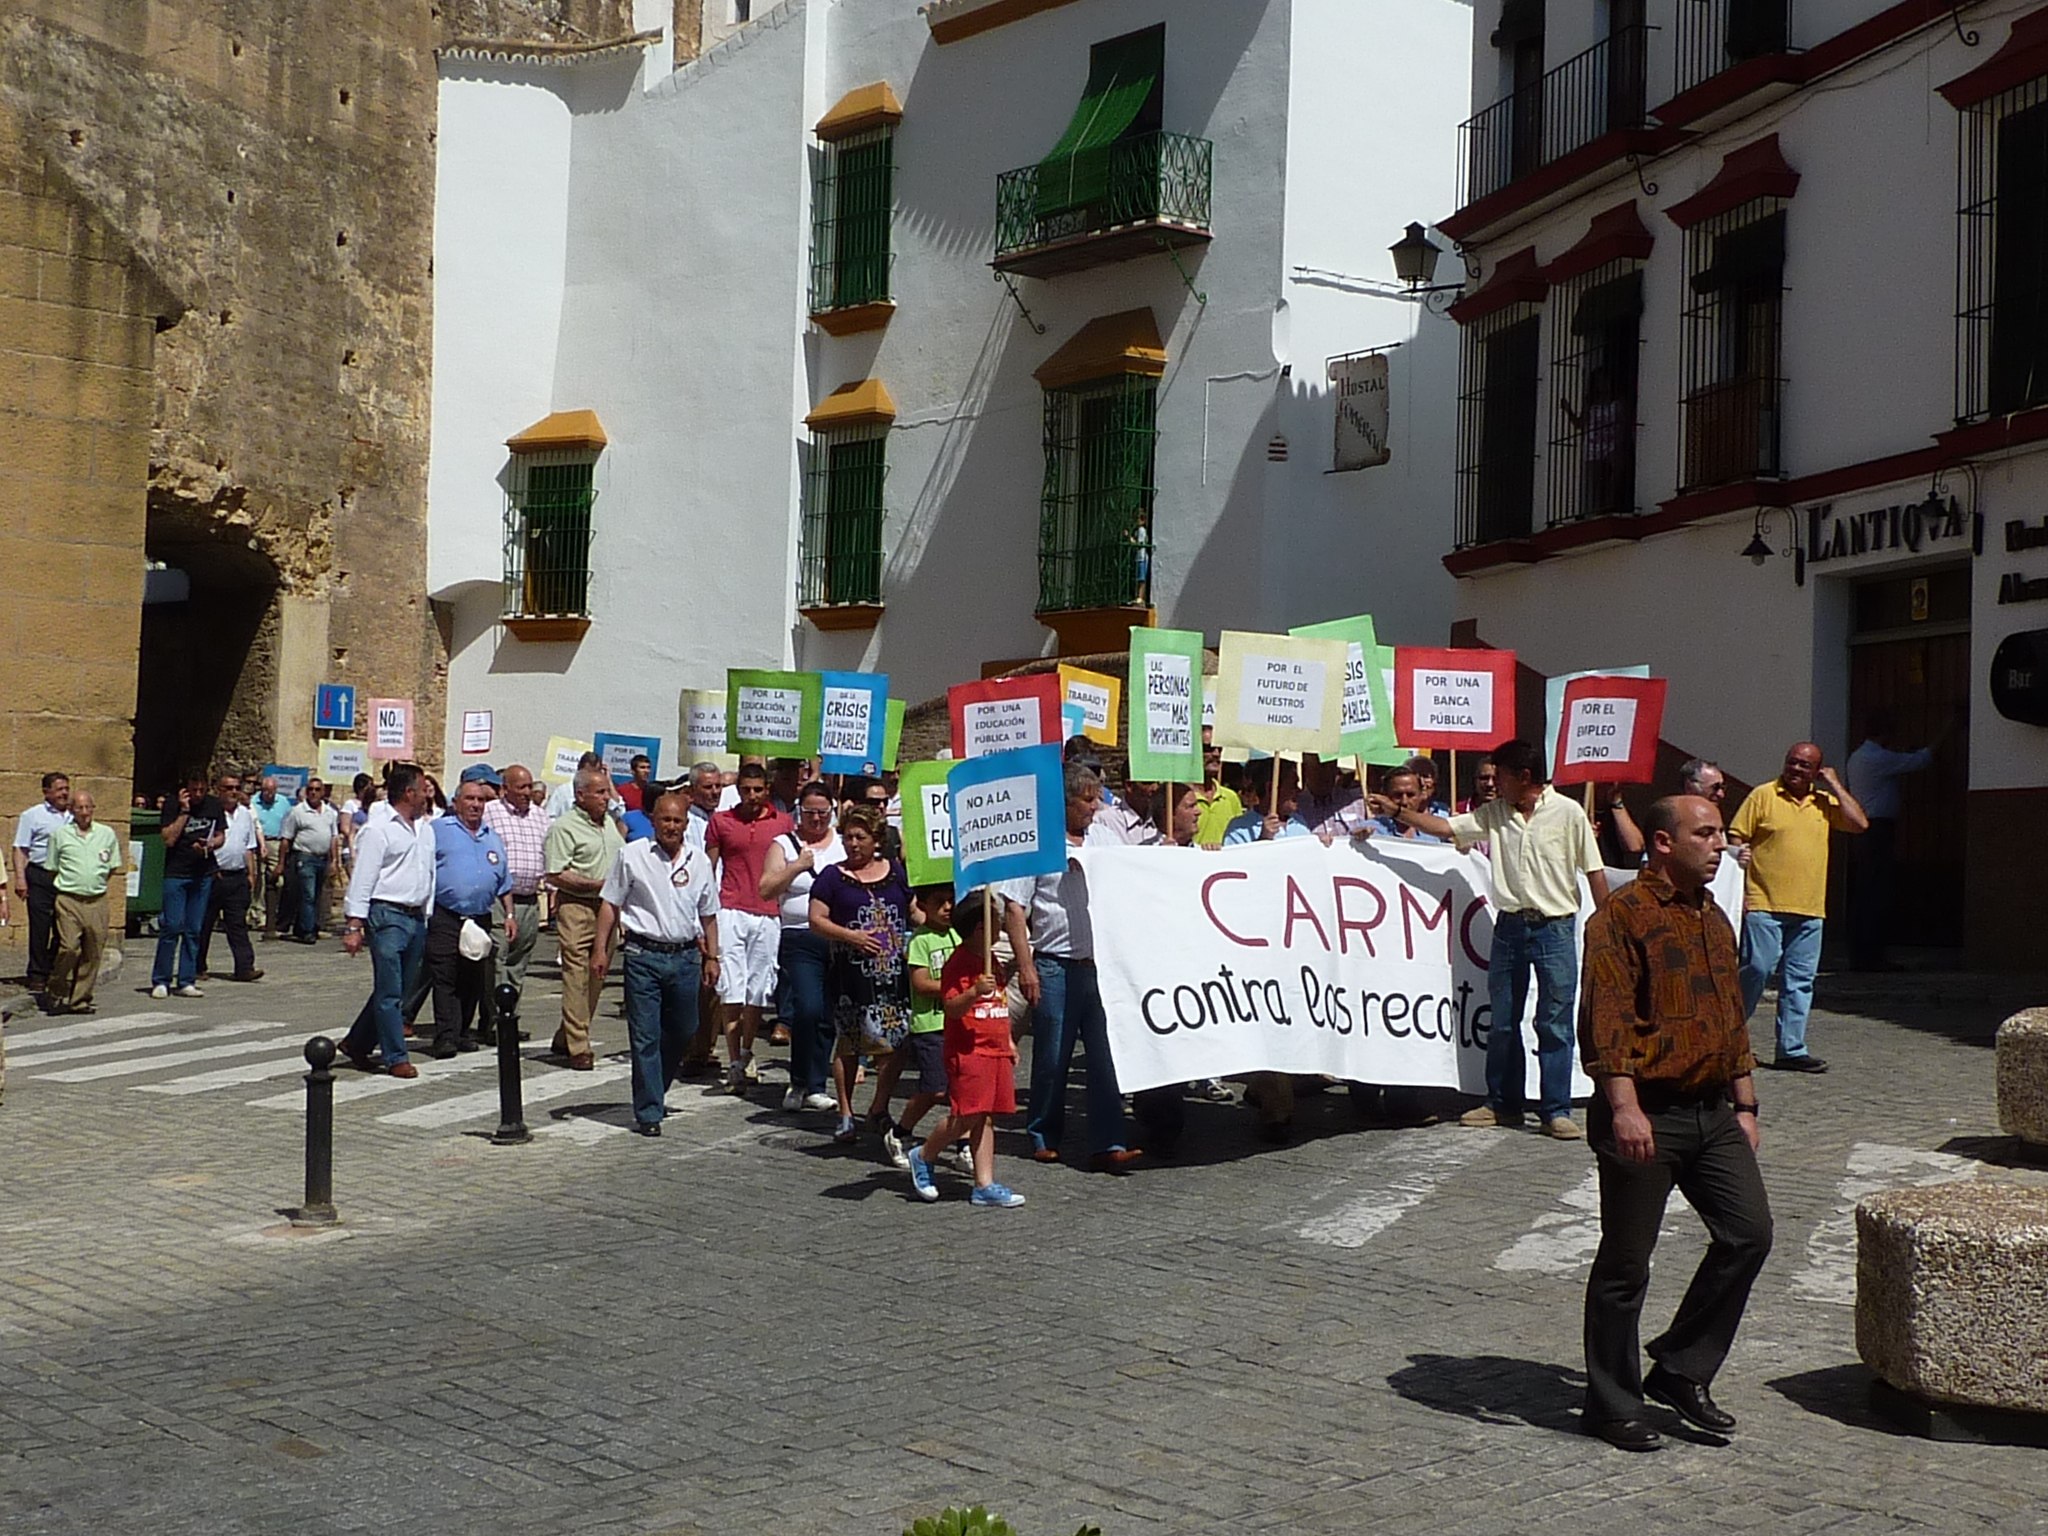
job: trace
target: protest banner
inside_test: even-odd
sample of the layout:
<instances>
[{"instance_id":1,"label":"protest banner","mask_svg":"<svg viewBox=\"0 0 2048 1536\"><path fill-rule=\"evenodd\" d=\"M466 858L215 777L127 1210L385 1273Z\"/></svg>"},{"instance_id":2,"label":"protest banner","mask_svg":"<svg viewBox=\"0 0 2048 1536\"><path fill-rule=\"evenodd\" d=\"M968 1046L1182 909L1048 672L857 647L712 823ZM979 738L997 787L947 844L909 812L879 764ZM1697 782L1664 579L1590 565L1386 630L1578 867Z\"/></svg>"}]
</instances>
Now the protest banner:
<instances>
[{"instance_id":1,"label":"protest banner","mask_svg":"<svg viewBox=\"0 0 2048 1536\"><path fill-rule=\"evenodd\" d=\"M1556 764L1554 753L1561 725L1564 690L1568 684L1581 678L1596 677L1646 678L1650 676L1649 666L1635 665L1570 672L1547 678L1545 682L1545 730L1540 744L1547 772L1554 771Z\"/></svg>"},{"instance_id":2,"label":"protest banner","mask_svg":"<svg viewBox=\"0 0 2048 1536\"><path fill-rule=\"evenodd\" d=\"M489 753L492 747L494 712L489 710L462 712L461 752L468 755L479 755Z\"/></svg>"},{"instance_id":3,"label":"protest banner","mask_svg":"<svg viewBox=\"0 0 2048 1536\"><path fill-rule=\"evenodd\" d=\"M337 801L347 795L356 775L369 771L368 749L362 741L322 740L318 746L317 759L320 777L337 791Z\"/></svg>"},{"instance_id":4,"label":"protest banner","mask_svg":"<svg viewBox=\"0 0 2048 1536\"><path fill-rule=\"evenodd\" d=\"M1198 632L1138 627L1131 630L1129 654L1130 684L1127 732L1130 776L1141 780L1199 782L1203 777L1200 733L1196 702L1203 683L1203 636Z\"/></svg>"},{"instance_id":5,"label":"protest banner","mask_svg":"<svg viewBox=\"0 0 2048 1536\"><path fill-rule=\"evenodd\" d=\"M898 767L900 744L905 720L906 704L901 700L892 698L886 701L885 712L885 740L882 765L883 772L895 771Z\"/></svg>"},{"instance_id":6,"label":"protest banner","mask_svg":"<svg viewBox=\"0 0 2048 1536\"><path fill-rule=\"evenodd\" d=\"M953 763L928 761L902 765L898 779L902 813L901 830L905 854L906 876L912 887L951 884L953 877L953 851L951 801L946 779Z\"/></svg>"},{"instance_id":7,"label":"protest banner","mask_svg":"<svg viewBox=\"0 0 2048 1536\"><path fill-rule=\"evenodd\" d=\"M592 742L551 735L548 741L543 756L543 768L538 777L552 784L568 783L572 780L582 753L593 750Z\"/></svg>"},{"instance_id":8,"label":"protest banner","mask_svg":"<svg viewBox=\"0 0 2048 1536\"><path fill-rule=\"evenodd\" d=\"M948 690L952 754L957 761L992 753L1061 742L1062 684L1057 672L1049 672L1017 678L987 680L956 685Z\"/></svg>"},{"instance_id":9,"label":"protest banner","mask_svg":"<svg viewBox=\"0 0 2048 1536\"><path fill-rule=\"evenodd\" d=\"M1342 642L1226 630L1221 635L1217 681L1217 708L1213 736L1215 743L1270 752L1309 751L1333 757L1340 749L1346 647Z\"/></svg>"},{"instance_id":10,"label":"protest banner","mask_svg":"<svg viewBox=\"0 0 2048 1536\"><path fill-rule=\"evenodd\" d=\"M727 703L727 750L735 753L763 755L772 758L808 758L816 754L819 739L823 683L820 673L734 669L728 672Z\"/></svg>"},{"instance_id":11,"label":"protest banner","mask_svg":"<svg viewBox=\"0 0 2048 1536\"><path fill-rule=\"evenodd\" d=\"M1395 647L1395 726L1398 739L1406 746L1484 751L1515 735L1515 653L1502 650Z\"/></svg>"},{"instance_id":12,"label":"protest banner","mask_svg":"<svg viewBox=\"0 0 2048 1536\"><path fill-rule=\"evenodd\" d=\"M1288 632L1295 637L1334 640L1346 645L1340 752L1373 761L1372 754L1391 752L1396 746L1391 699L1378 663L1378 645L1372 617L1362 616L1297 627Z\"/></svg>"},{"instance_id":13,"label":"protest banner","mask_svg":"<svg viewBox=\"0 0 2048 1536\"><path fill-rule=\"evenodd\" d=\"M376 760L392 760L409 758L413 751L413 732L414 710L413 701L404 699L370 699L367 708L369 756Z\"/></svg>"},{"instance_id":14,"label":"protest banner","mask_svg":"<svg viewBox=\"0 0 2048 1536\"><path fill-rule=\"evenodd\" d=\"M730 771L738 767L738 756L726 750L726 721L727 695L724 690L682 689L679 696L678 719L681 756L685 767L706 761L716 764L721 770Z\"/></svg>"},{"instance_id":15,"label":"protest banner","mask_svg":"<svg viewBox=\"0 0 2048 1536\"><path fill-rule=\"evenodd\" d=\"M1086 873L1097 970L1119 1085L1125 1091L1260 1070L1324 1074L1351 1081L1485 1091L1485 1053L1491 1021L1487 967L1493 922L1486 859L1441 845L1383 839L1325 847L1315 838L1204 850L1103 848L1074 850ZM1742 871L1724 858L1712 894L1734 923L1740 920ZM1531 986L1521 1025L1528 1091L1538 1086ZM1589 1097L1593 1086L1575 1065L1574 1097ZM1583 886L1579 934L1593 906ZM1626 883L1632 872L1608 870L1610 887Z\"/></svg>"},{"instance_id":16,"label":"protest banner","mask_svg":"<svg viewBox=\"0 0 2048 1536\"><path fill-rule=\"evenodd\" d=\"M631 759L637 755L646 755L657 774L660 766L660 737L599 732L595 734L593 750L598 753L607 772L615 784L623 784L631 779Z\"/></svg>"},{"instance_id":17,"label":"protest banner","mask_svg":"<svg viewBox=\"0 0 2048 1536\"><path fill-rule=\"evenodd\" d=\"M821 759L821 772L873 776L880 774L885 755L889 679L886 675L824 670L821 674L821 719L818 748Z\"/></svg>"},{"instance_id":18,"label":"protest banner","mask_svg":"<svg viewBox=\"0 0 2048 1536\"><path fill-rule=\"evenodd\" d=\"M279 794L289 800L297 797L314 773L310 767L270 763L264 765L253 780L244 777L245 803L253 800L264 779L274 779ZM323 782L328 777L322 772Z\"/></svg>"},{"instance_id":19,"label":"protest banner","mask_svg":"<svg viewBox=\"0 0 2048 1536\"><path fill-rule=\"evenodd\" d=\"M1057 668L1063 689L1063 702L1068 707L1079 705L1082 713L1080 733L1099 745L1114 747L1118 741L1118 722L1123 683L1110 675L1062 664Z\"/></svg>"},{"instance_id":20,"label":"protest banner","mask_svg":"<svg viewBox=\"0 0 2048 1536\"><path fill-rule=\"evenodd\" d=\"M1560 733L1553 755L1552 782L1556 785L1646 783L1653 781L1667 685L1665 679L1588 677L1572 681L1563 692Z\"/></svg>"},{"instance_id":21,"label":"protest banner","mask_svg":"<svg viewBox=\"0 0 2048 1536\"><path fill-rule=\"evenodd\" d=\"M1063 742L1084 735L1087 716L1086 709L1082 704L1068 700L1063 702L1061 708L1062 724L1061 737Z\"/></svg>"},{"instance_id":22,"label":"protest banner","mask_svg":"<svg viewBox=\"0 0 2048 1536\"><path fill-rule=\"evenodd\" d=\"M956 896L988 883L1065 870L1068 856L1061 748L1056 742L1009 751L989 753L952 765L946 777L951 806Z\"/></svg>"},{"instance_id":23,"label":"protest banner","mask_svg":"<svg viewBox=\"0 0 2048 1536\"><path fill-rule=\"evenodd\" d=\"M1399 744L1397 735L1395 740L1359 754L1362 765L1387 766L1398 766L1405 763L1414 753L1409 747ZM1391 719L1392 702L1395 690L1395 647L1378 644L1375 648L1377 659L1376 666L1382 685L1383 697L1388 701Z\"/></svg>"}]
</instances>

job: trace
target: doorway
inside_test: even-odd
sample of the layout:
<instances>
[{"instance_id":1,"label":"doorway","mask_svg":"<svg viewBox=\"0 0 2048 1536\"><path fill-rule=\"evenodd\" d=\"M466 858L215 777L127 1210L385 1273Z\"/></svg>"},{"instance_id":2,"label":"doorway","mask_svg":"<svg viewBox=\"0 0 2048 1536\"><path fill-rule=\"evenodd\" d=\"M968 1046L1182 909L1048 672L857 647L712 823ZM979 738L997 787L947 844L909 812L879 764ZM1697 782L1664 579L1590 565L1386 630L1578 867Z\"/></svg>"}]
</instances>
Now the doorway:
<instances>
[{"instance_id":1,"label":"doorway","mask_svg":"<svg viewBox=\"0 0 2048 1536\"><path fill-rule=\"evenodd\" d=\"M1850 655L1849 702L1850 750L1861 742L1864 723L1874 709L1889 709L1897 723L1897 746L1913 750L1940 739L1931 768L1899 778L1900 798L1888 942L1904 948L1959 948L1963 947L1970 683L1970 567L1955 565L1859 582L1855 587ZM1848 859L1830 860L1846 872Z\"/></svg>"}]
</instances>

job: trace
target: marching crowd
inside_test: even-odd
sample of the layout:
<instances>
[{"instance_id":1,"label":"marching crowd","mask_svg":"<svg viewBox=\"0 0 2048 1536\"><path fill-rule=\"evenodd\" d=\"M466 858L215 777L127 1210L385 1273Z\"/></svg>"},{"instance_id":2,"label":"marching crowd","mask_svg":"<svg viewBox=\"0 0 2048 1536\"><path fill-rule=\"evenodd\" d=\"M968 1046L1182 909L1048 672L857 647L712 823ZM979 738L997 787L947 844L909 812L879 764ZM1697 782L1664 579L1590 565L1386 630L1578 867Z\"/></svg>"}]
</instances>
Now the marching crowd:
<instances>
[{"instance_id":1,"label":"marching crowd","mask_svg":"<svg viewBox=\"0 0 2048 1536\"><path fill-rule=\"evenodd\" d=\"M238 982L260 981L249 929L315 943L339 887L345 950L372 955L372 988L339 1050L356 1069L411 1079L413 1040L445 1059L496 1040L495 983L520 991L542 926L556 933L562 1000L550 1050L569 1070L593 1069L591 1030L606 977L621 972L635 1129L658 1138L670 1084L695 1077L736 1096L757 1090L762 1037L790 1049L783 1111L829 1114L838 1143L874 1134L920 1200L941 1198L936 1169L949 1163L972 1177L972 1204L1015 1208L1025 1199L995 1177L994 1122L1017 1111L1015 1028L1028 1021L1034 1044L1023 1126L1031 1160L1063 1158L1067 1089L1077 1047L1085 1044L1086 1167L1111 1174L1176 1150L1187 1093L1230 1099L1213 1081L1123 1094L1115 1077L1081 866L964 893L909 884L893 775L826 784L802 761L699 763L668 784L640 757L620 783L587 753L571 779L546 796L526 766L464 768L451 803L421 766L395 762L336 807L316 777L297 796L229 774L186 782L160 802L164 898L149 989L156 999L199 997L213 933L224 933ZM1575 802L1549 783L1540 749L1506 741L1478 764L1469 796L1448 804L1427 756L1386 769L1369 785L1335 761L1226 764L1206 738L1201 784L1107 783L1088 740L1067 743L1063 783L1068 844L1217 848L1283 838L1428 840L1487 850L1494 921L1487 983L1493 1019L1522 1017L1533 977L1539 1082L1531 1105L1519 1032L1489 1031L1485 1101L1460 1117L1469 1128L1536 1126L1558 1140L1590 1135L1602 1179L1603 1241L1587 1291L1588 1429L1628 1450L1657 1444L1640 1411L1646 1392L1710 1430L1734 1425L1707 1393L1770 1243L1746 1019L1776 983L1776 1068L1819 1074L1805 1035L1825 913L1829 832L1864 833L1873 820L1812 742L1788 750L1776 781L1756 787L1723 827L1724 775L1696 759L1638 824L1615 789ZM12 838L13 892L29 912L29 984L52 1013L89 1012L122 848L87 794L53 772ZM1714 1238L1687 1302L1642 1375L1635 1331L1659 1221L1673 1183L1684 1184ZM1269 1140L1286 1140L1296 1084L1289 1074L1254 1072L1244 1090ZM1412 1089L1351 1084L1360 1110L1391 1124L1431 1120ZM1746 870L1741 941L1706 893L1725 845ZM1927 756L1881 748L1858 753L1874 801ZM1597 1086L1581 1131L1570 1100L1574 1048ZM1596 909L1580 944L1581 879ZM1611 893L1607 869L1641 875ZM873 1076L866 1115L855 1094Z\"/></svg>"}]
</instances>

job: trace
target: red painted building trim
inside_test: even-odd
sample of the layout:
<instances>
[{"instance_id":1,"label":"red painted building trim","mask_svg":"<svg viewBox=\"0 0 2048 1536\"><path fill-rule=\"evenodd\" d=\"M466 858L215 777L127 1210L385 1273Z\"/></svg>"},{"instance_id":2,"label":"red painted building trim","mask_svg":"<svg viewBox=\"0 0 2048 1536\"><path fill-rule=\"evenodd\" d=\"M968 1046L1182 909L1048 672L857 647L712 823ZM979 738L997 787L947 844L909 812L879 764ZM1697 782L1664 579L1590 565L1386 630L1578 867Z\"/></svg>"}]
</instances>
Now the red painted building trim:
<instances>
[{"instance_id":1,"label":"red painted building trim","mask_svg":"<svg viewBox=\"0 0 2048 1536\"><path fill-rule=\"evenodd\" d=\"M1544 279L1552 285L1561 284L1613 261L1624 259L1647 260L1653 250L1654 237L1642 221L1636 201L1632 198L1593 217L1585 235L1571 248L1540 269Z\"/></svg>"},{"instance_id":2,"label":"red painted building trim","mask_svg":"<svg viewBox=\"0 0 2048 1536\"><path fill-rule=\"evenodd\" d=\"M1528 246L1502 257L1487 280L1473 293L1450 306L1446 312L1459 325L1465 325L1517 304L1541 304L1547 295L1548 285L1537 262L1535 248Z\"/></svg>"},{"instance_id":3,"label":"red painted building trim","mask_svg":"<svg viewBox=\"0 0 2048 1536\"><path fill-rule=\"evenodd\" d=\"M1666 216L1681 229L1688 229L1760 197L1791 198L1798 188L1800 177L1785 160L1775 132L1729 153L1712 179L1699 192L1665 210Z\"/></svg>"},{"instance_id":4,"label":"red painted building trim","mask_svg":"<svg viewBox=\"0 0 2048 1536\"><path fill-rule=\"evenodd\" d=\"M2006 44L1983 65L1936 88L1954 108L1965 110L2007 90L2048 73L2048 7L2018 18L2012 25Z\"/></svg>"},{"instance_id":5,"label":"red painted building trim","mask_svg":"<svg viewBox=\"0 0 2048 1536\"><path fill-rule=\"evenodd\" d=\"M1676 145L1683 136L1673 131L1656 128L1615 131L1604 135L1496 191L1461 208L1438 224L1438 229L1460 243L1529 206L1565 190L1573 184L1635 154L1648 159Z\"/></svg>"},{"instance_id":6,"label":"red painted building trim","mask_svg":"<svg viewBox=\"0 0 2048 1536\"><path fill-rule=\"evenodd\" d=\"M1776 54L1746 60L1714 75L1652 110L1651 114L1660 124L1672 128L1685 127L1773 85L1803 83L1803 55Z\"/></svg>"}]
</instances>

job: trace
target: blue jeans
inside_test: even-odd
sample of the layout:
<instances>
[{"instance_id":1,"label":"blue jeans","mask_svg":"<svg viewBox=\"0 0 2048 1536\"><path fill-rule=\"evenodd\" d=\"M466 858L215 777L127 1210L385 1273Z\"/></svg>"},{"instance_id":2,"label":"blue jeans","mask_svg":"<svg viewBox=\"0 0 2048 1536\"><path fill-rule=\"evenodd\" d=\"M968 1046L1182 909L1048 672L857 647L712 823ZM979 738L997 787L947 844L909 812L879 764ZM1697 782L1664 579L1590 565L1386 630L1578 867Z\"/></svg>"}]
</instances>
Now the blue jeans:
<instances>
[{"instance_id":1,"label":"blue jeans","mask_svg":"<svg viewBox=\"0 0 2048 1536\"><path fill-rule=\"evenodd\" d=\"M1077 1042L1086 1044L1086 1102L1091 1153L1123 1148L1124 1111L1110 1051L1095 962L1039 954L1034 961L1041 988L1040 1000L1034 1010L1031 1084L1026 1128L1035 1149L1058 1149L1063 1129L1067 1083Z\"/></svg>"},{"instance_id":2,"label":"blue jeans","mask_svg":"<svg viewBox=\"0 0 2048 1536\"><path fill-rule=\"evenodd\" d=\"M641 948L628 940L624 944L623 992L628 1029L634 1114L640 1123L658 1123L666 1116L665 1092L677 1077L682 1059L698 1028L702 953L695 947L676 953Z\"/></svg>"},{"instance_id":3,"label":"blue jeans","mask_svg":"<svg viewBox=\"0 0 2048 1536\"><path fill-rule=\"evenodd\" d=\"M1531 970L1535 973L1537 992L1534 1026L1537 1039L1540 1085L1539 1115L1546 1121L1570 1115L1574 1033L1574 1007L1578 976L1574 918L1533 924L1513 913L1497 914L1489 958L1490 1019L1486 1071L1489 1104L1497 1111L1522 1112L1526 1106L1526 1062L1519 1022L1526 1004Z\"/></svg>"},{"instance_id":4,"label":"blue jeans","mask_svg":"<svg viewBox=\"0 0 2048 1536\"><path fill-rule=\"evenodd\" d=\"M211 902L212 877L165 877L162 881L162 909L159 921L159 935L152 968L151 986L189 986L195 983L198 966L199 936Z\"/></svg>"},{"instance_id":5,"label":"blue jeans","mask_svg":"<svg viewBox=\"0 0 2048 1536\"><path fill-rule=\"evenodd\" d=\"M423 971L426 918L382 902L372 902L365 926L373 967L373 989L343 1042L349 1050L360 1055L380 1047L386 1069L407 1061L402 1010L404 999Z\"/></svg>"},{"instance_id":6,"label":"blue jeans","mask_svg":"<svg viewBox=\"0 0 2048 1536\"><path fill-rule=\"evenodd\" d=\"M831 941L806 929L784 928L780 938L777 1013L791 1037L790 1085L804 1095L824 1094L836 1039L825 982Z\"/></svg>"},{"instance_id":7,"label":"blue jeans","mask_svg":"<svg viewBox=\"0 0 2048 1536\"><path fill-rule=\"evenodd\" d=\"M319 930L320 906L325 884L328 862L325 855L303 855L294 850L289 856L293 871L291 882L296 895L298 908L297 931L307 937L316 936Z\"/></svg>"},{"instance_id":8,"label":"blue jeans","mask_svg":"<svg viewBox=\"0 0 2048 1536\"><path fill-rule=\"evenodd\" d=\"M1769 980L1778 977L1776 1012L1776 1052L1779 1059L1803 1057L1807 1054L1806 1029L1822 945L1823 919L1786 913L1749 911L1744 916L1741 973L1745 1017L1753 1013Z\"/></svg>"}]
</instances>

